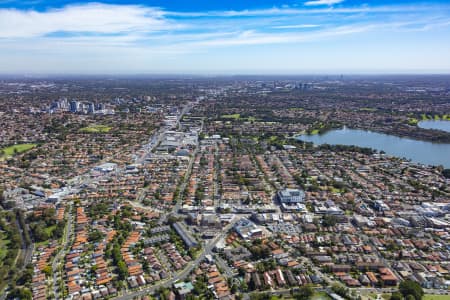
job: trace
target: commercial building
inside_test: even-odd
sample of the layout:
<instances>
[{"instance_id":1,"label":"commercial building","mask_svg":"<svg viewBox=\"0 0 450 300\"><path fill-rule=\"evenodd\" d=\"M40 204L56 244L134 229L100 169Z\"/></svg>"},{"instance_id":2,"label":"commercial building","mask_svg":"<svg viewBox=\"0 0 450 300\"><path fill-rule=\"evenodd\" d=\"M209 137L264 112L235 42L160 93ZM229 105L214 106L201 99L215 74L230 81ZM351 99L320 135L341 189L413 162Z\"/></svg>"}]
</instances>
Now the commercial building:
<instances>
[{"instance_id":1,"label":"commercial building","mask_svg":"<svg viewBox=\"0 0 450 300\"><path fill-rule=\"evenodd\" d=\"M302 212L300 211L306 212L306 207L303 203L305 199L305 195L304 191L297 189L291 189L287 189L281 190L277 192L277 199L279 202L284 211L297 211Z\"/></svg>"},{"instance_id":2,"label":"commercial building","mask_svg":"<svg viewBox=\"0 0 450 300\"><path fill-rule=\"evenodd\" d=\"M192 237L190 233L186 231L184 227L178 222L173 224L173 227L177 233L182 239L188 248L192 248L197 246L198 244L196 240Z\"/></svg>"},{"instance_id":3,"label":"commercial building","mask_svg":"<svg viewBox=\"0 0 450 300\"><path fill-rule=\"evenodd\" d=\"M281 190L277 192L277 197L278 201L282 204L287 204L300 203L304 202L305 194L302 190L296 189L291 189L287 189Z\"/></svg>"}]
</instances>

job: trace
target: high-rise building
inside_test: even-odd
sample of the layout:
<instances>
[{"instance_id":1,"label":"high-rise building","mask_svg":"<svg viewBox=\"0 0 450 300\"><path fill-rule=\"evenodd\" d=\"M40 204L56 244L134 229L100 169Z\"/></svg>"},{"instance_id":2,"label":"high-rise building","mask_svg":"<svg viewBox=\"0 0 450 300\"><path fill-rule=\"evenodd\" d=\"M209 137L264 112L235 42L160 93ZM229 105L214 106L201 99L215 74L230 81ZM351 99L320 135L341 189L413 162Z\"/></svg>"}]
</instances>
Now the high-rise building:
<instances>
[{"instance_id":1,"label":"high-rise building","mask_svg":"<svg viewBox=\"0 0 450 300\"><path fill-rule=\"evenodd\" d=\"M92 113L91 114L95 113L95 104L93 102L89 102L91 103L88 103L88 113Z\"/></svg>"},{"instance_id":2,"label":"high-rise building","mask_svg":"<svg viewBox=\"0 0 450 300\"><path fill-rule=\"evenodd\" d=\"M72 100L69 104L69 108L70 112L75 113L79 111L79 109L80 103L78 101Z\"/></svg>"}]
</instances>

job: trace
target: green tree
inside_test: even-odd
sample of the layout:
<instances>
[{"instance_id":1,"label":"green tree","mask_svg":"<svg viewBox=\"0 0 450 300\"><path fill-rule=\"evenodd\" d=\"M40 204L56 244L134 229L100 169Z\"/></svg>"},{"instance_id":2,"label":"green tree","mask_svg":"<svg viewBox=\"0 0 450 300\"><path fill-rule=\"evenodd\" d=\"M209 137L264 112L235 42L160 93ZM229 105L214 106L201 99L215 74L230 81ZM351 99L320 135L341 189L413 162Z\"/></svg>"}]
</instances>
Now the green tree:
<instances>
[{"instance_id":1,"label":"green tree","mask_svg":"<svg viewBox=\"0 0 450 300\"><path fill-rule=\"evenodd\" d=\"M309 285L305 285L300 287L298 292L297 293L293 295L295 300L305 300L309 299L313 296L314 292L313 288Z\"/></svg>"},{"instance_id":2,"label":"green tree","mask_svg":"<svg viewBox=\"0 0 450 300\"><path fill-rule=\"evenodd\" d=\"M27 300L31 300L32 298L32 292L27 288L16 288L8 295L8 299L16 299Z\"/></svg>"},{"instance_id":3,"label":"green tree","mask_svg":"<svg viewBox=\"0 0 450 300\"><path fill-rule=\"evenodd\" d=\"M402 295L406 298L410 295L412 295L413 296L415 300L421 300L424 294L422 287L416 282L411 280L406 280L402 282L401 282L399 286L399 290Z\"/></svg>"},{"instance_id":4,"label":"green tree","mask_svg":"<svg viewBox=\"0 0 450 300\"><path fill-rule=\"evenodd\" d=\"M394 293L393 292L390 298L390 300L402 300L403 298L401 293L397 292Z\"/></svg>"},{"instance_id":5,"label":"green tree","mask_svg":"<svg viewBox=\"0 0 450 300\"><path fill-rule=\"evenodd\" d=\"M49 239L49 235L45 230L44 226L41 222L33 226L29 226L32 228L33 234L35 241L40 242L46 241Z\"/></svg>"},{"instance_id":6,"label":"green tree","mask_svg":"<svg viewBox=\"0 0 450 300\"><path fill-rule=\"evenodd\" d=\"M97 229L93 229L89 234L88 236L88 240L91 242L98 242L102 240L104 236L104 234Z\"/></svg>"},{"instance_id":7,"label":"green tree","mask_svg":"<svg viewBox=\"0 0 450 300\"><path fill-rule=\"evenodd\" d=\"M348 290L343 286L338 284L334 284L332 287L333 292L334 292L339 295L345 298L349 297L348 296Z\"/></svg>"},{"instance_id":8,"label":"green tree","mask_svg":"<svg viewBox=\"0 0 450 300\"><path fill-rule=\"evenodd\" d=\"M450 178L450 169L444 169L442 172L443 176L447 178Z\"/></svg>"},{"instance_id":9,"label":"green tree","mask_svg":"<svg viewBox=\"0 0 450 300\"><path fill-rule=\"evenodd\" d=\"M32 281L33 271L33 265L29 264L23 272L21 276L17 279L17 285L24 285Z\"/></svg>"},{"instance_id":10,"label":"green tree","mask_svg":"<svg viewBox=\"0 0 450 300\"><path fill-rule=\"evenodd\" d=\"M326 215L323 217L322 224L322 225L326 227L335 226L337 222L337 217L332 215Z\"/></svg>"},{"instance_id":11,"label":"green tree","mask_svg":"<svg viewBox=\"0 0 450 300\"><path fill-rule=\"evenodd\" d=\"M61 221L63 222L58 222L56 228L53 230L52 235L53 238L56 239L62 238L62 237L64 233L65 225L65 221Z\"/></svg>"},{"instance_id":12,"label":"green tree","mask_svg":"<svg viewBox=\"0 0 450 300\"><path fill-rule=\"evenodd\" d=\"M46 265L42 271L46 276L50 277L52 274L52 267L49 265L47 265L47 267Z\"/></svg>"},{"instance_id":13,"label":"green tree","mask_svg":"<svg viewBox=\"0 0 450 300\"><path fill-rule=\"evenodd\" d=\"M128 275L128 269L124 261L120 260L117 264L119 278L122 280L126 279Z\"/></svg>"}]
</instances>

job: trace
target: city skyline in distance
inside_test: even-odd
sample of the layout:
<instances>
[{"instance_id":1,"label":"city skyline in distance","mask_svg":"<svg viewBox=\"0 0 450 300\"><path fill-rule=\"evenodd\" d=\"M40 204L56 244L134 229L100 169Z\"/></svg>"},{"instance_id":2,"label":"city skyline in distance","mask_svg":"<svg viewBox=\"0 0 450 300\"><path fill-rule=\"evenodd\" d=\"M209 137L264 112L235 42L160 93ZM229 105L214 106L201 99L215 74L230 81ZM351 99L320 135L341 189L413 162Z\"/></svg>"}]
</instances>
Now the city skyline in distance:
<instances>
[{"instance_id":1,"label":"city skyline in distance","mask_svg":"<svg viewBox=\"0 0 450 300\"><path fill-rule=\"evenodd\" d=\"M361 74L450 73L450 5L443 1L416 2L406 1L373 1L369 3L347 0L261 1L249 3L236 1L221 3L217 1L187 3L180 1L105 1L97 2L81 1L74 3L70 1L23 1L8 0L0 2L0 62L2 74L247 74L342 74L357 73Z\"/></svg>"}]
</instances>

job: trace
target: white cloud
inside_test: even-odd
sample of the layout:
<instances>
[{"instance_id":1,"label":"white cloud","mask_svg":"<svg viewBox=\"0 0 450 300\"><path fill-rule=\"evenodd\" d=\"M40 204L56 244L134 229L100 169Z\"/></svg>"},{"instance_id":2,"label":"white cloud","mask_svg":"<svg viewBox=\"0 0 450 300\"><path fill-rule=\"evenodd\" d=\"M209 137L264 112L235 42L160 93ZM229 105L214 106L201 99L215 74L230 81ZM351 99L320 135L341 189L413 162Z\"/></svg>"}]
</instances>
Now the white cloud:
<instances>
[{"instance_id":1,"label":"white cloud","mask_svg":"<svg viewBox=\"0 0 450 300\"><path fill-rule=\"evenodd\" d=\"M428 31L450 26L448 15L450 5L409 5L336 7L332 6L293 8L285 7L257 10L201 12L172 12L161 9L137 5L111 5L96 3L86 4L71 5L58 9L51 9L43 12L30 10L0 9L0 65L9 64L11 71L16 64L25 70L34 63L35 68L45 69L47 63L57 69L64 63L71 68L114 68L115 64L127 66L130 61L136 70L157 64L164 66L169 60L178 59L183 62L201 63L210 60L212 65L233 56L239 58L246 49L262 51L273 48L273 56L283 57L283 53L276 49L295 47L303 48L314 47L316 43L329 45L349 39L358 34L358 38L376 40L381 36L412 31ZM312 0L308 2L330 3L331 0Z\"/></svg>"},{"instance_id":2,"label":"white cloud","mask_svg":"<svg viewBox=\"0 0 450 300\"><path fill-rule=\"evenodd\" d=\"M370 13L374 14L379 13L408 13L441 12L450 10L450 6L442 4L441 5L425 4L403 5L391 5L373 6L365 5L349 7L310 7L313 6L326 5L329 3L337 1L342 2L345 0L312 0L305 3L310 3L308 8L302 8L276 7L265 9L240 10L216 11L188 12L164 11L164 16L168 17L195 18L210 17L221 18L246 17L264 17L279 16L302 15L317 15L340 14L347 14Z\"/></svg>"},{"instance_id":3,"label":"white cloud","mask_svg":"<svg viewBox=\"0 0 450 300\"><path fill-rule=\"evenodd\" d=\"M112 39L117 36L122 36L130 40L136 40L157 37L160 33L167 34L181 30L190 35L212 34L257 29L265 27L264 23L276 29L294 29L322 27L327 20L315 18L322 15L325 19L330 14L343 14L356 15L360 13L374 14L382 13L412 12L417 13L450 9L449 6L404 5L394 6L378 6L342 7L336 8L332 7L303 9L285 8L274 8L259 10L197 12L172 12L157 8L138 5L112 5L97 3L71 5L58 9L53 9L42 12L31 10L0 9L0 38L23 38L42 37L54 33L70 33L70 35L87 36L110 35ZM340 2L344 0L312 0L307 2L309 5L328 4ZM304 16L306 24L294 24L296 15ZM239 21L230 19L234 23L228 23L221 18L232 18L234 17L242 17ZM276 21L270 25L270 18L282 17L281 22Z\"/></svg>"},{"instance_id":4,"label":"white cloud","mask_svg":"<svg viewBox=\"0 0 450 300\"><path fill-rule=\"evenodd\" d=\"M76 5L67 6L61 9L57 9L41 12L30 10L26 11L13 9L0 9L0 38L26 38L40 36L58 32L76 32L98 34L120 34L126 32L151 32L166 29L170 29L176 26L164 18L162 11L154 8L131 5L111 5L95 3L90 4Z\"/></svg>"},{"instance_id":5,"label":"white cloud","mask_svg":"<svg viewBox=\"0 0 450 300\"><path fill-rule=\"evenodd\" d=\"M280 29L300 29L315 28L320 27L320 25L314 24L296 24L292 25L286 25L274 26L271 28Z\"/></svg>"},{"instance_id":6,"label":"white cloud","mask_svg":"<svg viewBox=\"0 0 450 300\"><path fill-rule=\"evenodd\" d=\"M330 29L305 33L264 33L252 31L245 31L235 36L222 39L212 39L198 42L187 45L184 47L215 47L232 46L255 45L284 44L291 43L298 43L316 41L346 35L366 32L386 26L385 24L383 25L365 25L343 26Z\"/></svg>"},{"instance_id":7,"label":"white cloud","mask_svg":"<svg viewBox=\"0 0 450 300\"><path fill-rule=\"evenodd\" d=\"M310 6L328 5L330 5L328 6L341 3L345 0L313 0L305 2L305 5Z\"/></svg>"}]
</instances>

